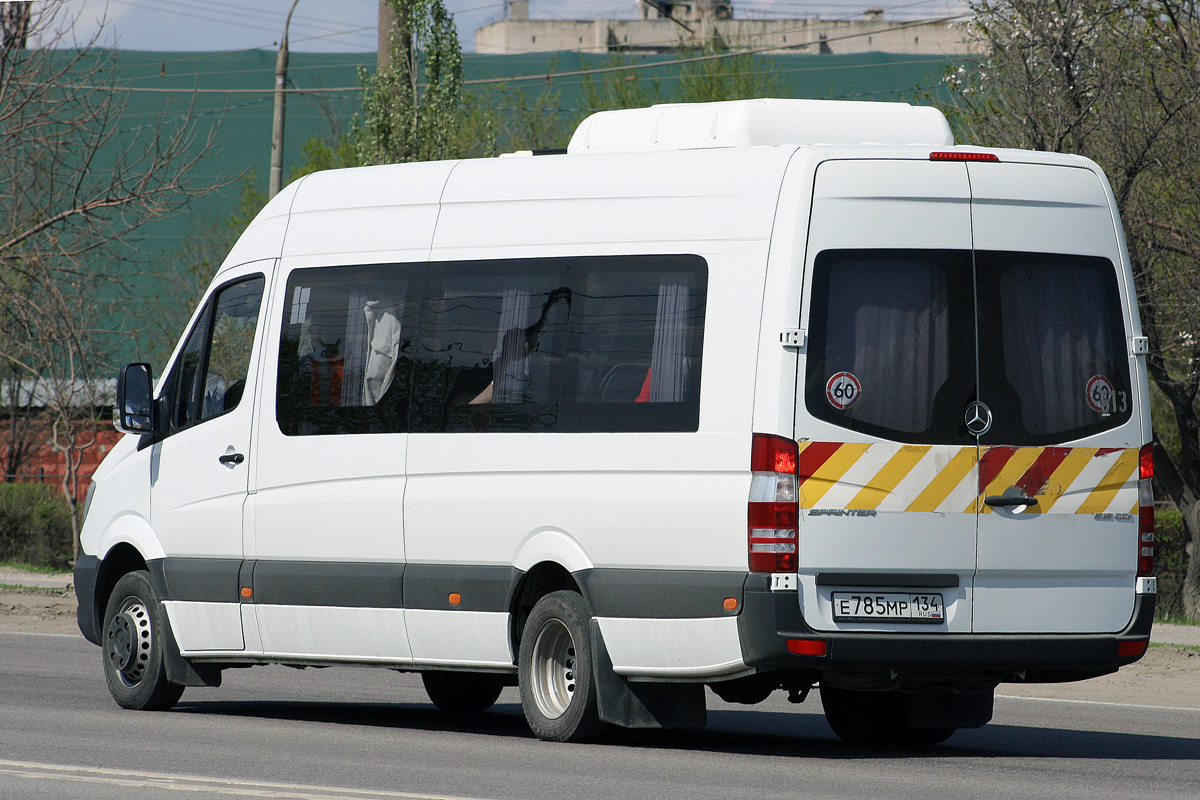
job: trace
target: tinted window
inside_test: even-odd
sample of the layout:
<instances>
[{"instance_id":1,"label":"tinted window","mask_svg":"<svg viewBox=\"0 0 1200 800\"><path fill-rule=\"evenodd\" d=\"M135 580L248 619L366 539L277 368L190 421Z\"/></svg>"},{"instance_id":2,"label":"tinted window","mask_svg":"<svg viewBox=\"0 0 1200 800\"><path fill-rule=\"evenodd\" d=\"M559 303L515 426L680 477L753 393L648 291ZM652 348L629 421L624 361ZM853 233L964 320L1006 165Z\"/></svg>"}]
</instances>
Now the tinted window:
<instances>
[{"instance_id":1,"label":"tinted window","mask_svg":"<svg viewBox=\"0 0 1200 800\"><path fill-rule=\"evenodd\" d=\"M612 431L692 431L698 428L702 345L706 304L707 270L703 260L695 256L670 256L603 260L592 263L579 280L580 291L573 323L572 351L574 372L564 394L563 430Z\"/></svg>"},{"instance_id":2,"label":"tinted window","mask_svg":"<svg viewBox=\"0 0 1200 800\"><path fill-rule=\"evenodd\" d=\"M698 429L702 346L707 282L707 264L698 256L625 256L464 262L295 270L286 287L278 376L277 421L286 435L415 431L428 432L685 431Z\"/></svg>"},{"instance_id":3,"label":"tinted window","mask_svg":"<svg viewBox=\"0 0 1200 800\"><path fill-rule=\"evenodd\" d=\"M933 444L969 444L963 418L967 405L978 398L990 408L993 424L980 440L985 444L1044 445L1079 438L1122 424L1131 414L1129 370L1115 268L1107 259L1075 256L978 251L863 250L821 252L815 261L804 403L814 416L857 431L898 441Z\"/></svg>"},{"instance_id":4,"label":"tinted window","mask_svg":"<svg viewBox=\"0 0 1200 800\"><path fill-rule=\"evenodd\" d=\"M285 435L400 432L407 430L412 341L416 318L416 306L411 295L411 271L392 265L340 268L301 269L293 272L286 287L278 374L277 421Z\"/></svg>"},{"instance_id":5,"label":"tinted window","mask_svg":"<svg viewBox=\"0 0 1200 800\"><path fill-rule=\"evenodd\" d=\"M419 353L415 430L436 431L549 431L557 428L559 385L574 292L566 285L567 277L557 263L480 263L440 265L431 273L429 306L423 321Z\"/></svg>"},{"instance_id":6,"label":"tinted window","mask_svg":"<svg viewBox=\"0 0 1200 800\"><path fill-rule=\"evenodd\" d=\"M168 395L171 399L170 430L178 430L228 412L237 407L245 391L264 284L262 276L225 286L218 291L205 306L183 347L168 383Z\"/></svg>"},{"instance_id":7,"label":"tinted window","mask_svg":"<svg viewBox=\"0 0 1200 800\"><path fill-rule=\"evenodd\" d=\"M806 404L812 415L852 429L895 440L926 443L969 443L970 439L961 428L962 412L974 393L973 336L970 252L956 251L866 250L862 251L825 251L816 258L805 384Z\"/></svg>"},{"instance_id":8,"label":"tinted window","mask_svg":"<svg viewBox=\"0 0 1200 800\"><path fill-rule=\"evenodd\" d=\"M995 424L983 441L1022 444L1045 444L1082 437L1123 423L1132 415L1127 349L1115 269L1111 262L1103 258L1039 254L979 252L976 259L980 302L980 375L982 399L992 408Z\"/></svg>"}]
</instances>

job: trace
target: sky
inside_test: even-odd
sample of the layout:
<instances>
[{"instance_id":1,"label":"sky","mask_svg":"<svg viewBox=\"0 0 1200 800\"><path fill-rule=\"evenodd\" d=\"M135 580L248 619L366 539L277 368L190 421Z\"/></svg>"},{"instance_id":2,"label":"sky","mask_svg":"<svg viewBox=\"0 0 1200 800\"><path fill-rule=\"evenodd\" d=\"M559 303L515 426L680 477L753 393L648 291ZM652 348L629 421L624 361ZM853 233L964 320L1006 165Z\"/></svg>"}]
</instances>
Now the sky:
<instances>
[{"instance_id":1,"label":"sky","mask_svg":"<svg viewBox=\"0 0 1200 800\"><path fill-rule=\"evenodd\" d=\"M292 0L66 0L66 14L74 21L73 35L76 42L86 42L99 33L99 44L133 50L176 51L221 51L276 47ZM289 45L292 50L314 52L372 52L376 51L378 0L299 0L289 30ZM733 0L736 17L766 19L821 17L827 19L854 18L869 8L884 8L886 19L933 18L963 11L964 0ZM529 0L529 14L531 19L555 19L636 18L637 0ZM454 14L465 52L473 50L473 30L504 19L504 0L444 0L447 9Z\"/></svg>"}]
</instances>

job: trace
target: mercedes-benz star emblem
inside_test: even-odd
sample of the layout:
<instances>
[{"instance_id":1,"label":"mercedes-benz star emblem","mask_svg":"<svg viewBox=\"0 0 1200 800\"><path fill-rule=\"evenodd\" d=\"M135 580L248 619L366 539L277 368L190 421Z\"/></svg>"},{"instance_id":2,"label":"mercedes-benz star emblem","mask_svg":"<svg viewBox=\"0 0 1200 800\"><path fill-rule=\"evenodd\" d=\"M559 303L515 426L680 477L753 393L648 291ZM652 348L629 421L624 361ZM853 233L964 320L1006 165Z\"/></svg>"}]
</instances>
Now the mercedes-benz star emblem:
<instances>
[{"instance_id":1,"label":"mercedes-benz star emblem","mask_svg":"<svg viewBox=\"0 0 1200 800\"><path fill-rule=\"evenodd\" d=\"M967 430L974 436L982 436L990 429L992 422L992 415L987 405L979 401L973 401L966 409L964 417Z\"/></svg>"}]
</instances>

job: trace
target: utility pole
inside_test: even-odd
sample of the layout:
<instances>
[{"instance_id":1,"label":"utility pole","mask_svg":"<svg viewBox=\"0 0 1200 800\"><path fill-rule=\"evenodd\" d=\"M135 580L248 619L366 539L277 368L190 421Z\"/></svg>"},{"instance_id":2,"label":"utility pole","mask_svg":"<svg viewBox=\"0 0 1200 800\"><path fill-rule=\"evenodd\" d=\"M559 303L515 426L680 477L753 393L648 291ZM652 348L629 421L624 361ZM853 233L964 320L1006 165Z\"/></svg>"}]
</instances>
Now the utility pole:
<instances>
[{"instance_id":1,"label":"utility pole","mask_svg":"<svg viewBox=\"0 0 1200 800\"><path fill-rule=\"evenodd\" d=\"M277 58L275 76L274 109L268 198L274 198L281 190L285 117L286 88L288 60L288 32L292 15L299 0L293 0L287 16Z\"/></svg>"},{"instance_id":2,"label":"utility pole","mask_svg":"<svg viewBox=\"0 0 1200 800\"><path fill-rule=\"evenodd\" d=\"M402 37L402 48L406 54L411 52L412 44L411 33L408 26L408 21L403 17L404 9L396 9L389 0L379 0L378 30L377 45L377 70L382 71L391 64L391 38L393 33Z\"/></svg>"},{"instance_id":3,"label":"utility pole","mask_svg":"<svg viewBox=\"0 0 1200 800\"><path fill-rule=\"evenodd\" d=\"M382 71L390 62L390 35L398 26L398 20L395 10L387 0L379 0L378 11L377 60L377 70Z\"/></svg>"}]
</instances>

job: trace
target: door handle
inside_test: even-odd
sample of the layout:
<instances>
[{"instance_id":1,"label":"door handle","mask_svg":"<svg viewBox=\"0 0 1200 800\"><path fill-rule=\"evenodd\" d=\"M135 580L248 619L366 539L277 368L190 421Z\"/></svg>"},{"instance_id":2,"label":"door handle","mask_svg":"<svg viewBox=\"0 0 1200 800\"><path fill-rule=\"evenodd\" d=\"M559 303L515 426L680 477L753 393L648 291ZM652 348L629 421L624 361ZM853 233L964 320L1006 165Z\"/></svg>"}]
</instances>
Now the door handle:
<instances>
[{"instance_id":1,"label":"door handle","mask_svg":"<svg viewBox=\"0 0 1200 800\"><path fill-rule=\"evenodd\" d=\"M986 505L993 507L1013 507L1017 506L1036 507L1038 503L1036 498L1026 496L992 495L985 498Z\"/></svg>"},{"instance_id":2,"label":"door handle","mask_svg":"<svg viewBox=\"0 0 1200 800\"><path fill-rule=\"evenodd\" d=\"M228 466L242 464L245 460L245 456L240 453L231 453L219 456L219 462Z\"/></svg>"}]
</instances>

